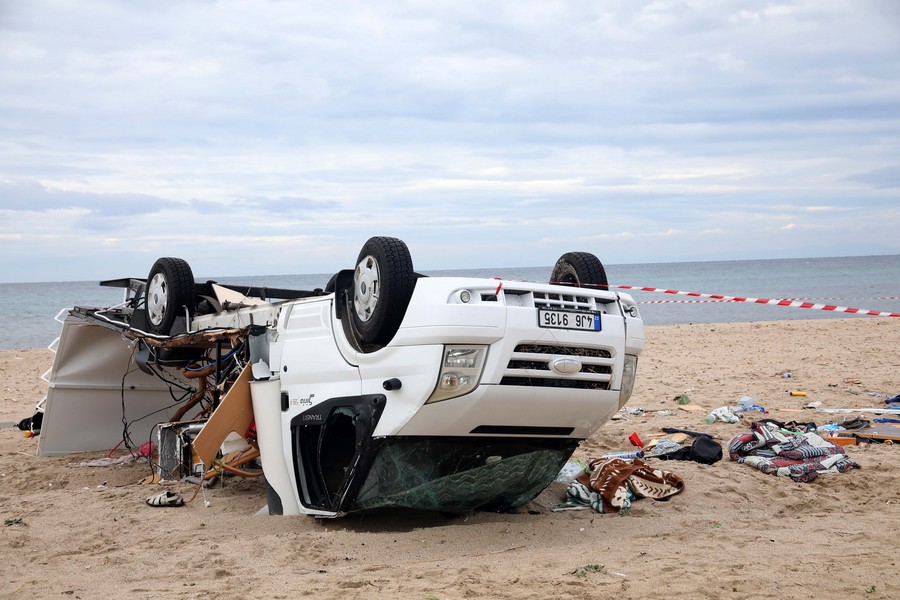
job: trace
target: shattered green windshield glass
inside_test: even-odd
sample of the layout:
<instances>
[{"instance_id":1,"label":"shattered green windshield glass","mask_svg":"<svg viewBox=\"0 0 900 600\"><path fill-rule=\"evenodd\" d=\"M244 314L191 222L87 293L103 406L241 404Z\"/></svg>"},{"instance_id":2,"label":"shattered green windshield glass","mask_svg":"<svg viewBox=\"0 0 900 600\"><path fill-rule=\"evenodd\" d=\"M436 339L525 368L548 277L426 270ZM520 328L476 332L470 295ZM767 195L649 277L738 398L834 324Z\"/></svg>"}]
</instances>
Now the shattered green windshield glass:
<instances>
[{"instance_id":1,"label":"shattered green windshield glass","mask_svg":"<svg viewBox=\"0 0 900 600\"><path fill-rule=\"evenodd\" d=\"M500 510L520 506L531 500L553 481L575 448L571 440L493 441L471 438L466 440L393 440L383 446L374 461L355 502L356 509L399 507L463 514L479 509Z\"/></svg>"}]
</instances>

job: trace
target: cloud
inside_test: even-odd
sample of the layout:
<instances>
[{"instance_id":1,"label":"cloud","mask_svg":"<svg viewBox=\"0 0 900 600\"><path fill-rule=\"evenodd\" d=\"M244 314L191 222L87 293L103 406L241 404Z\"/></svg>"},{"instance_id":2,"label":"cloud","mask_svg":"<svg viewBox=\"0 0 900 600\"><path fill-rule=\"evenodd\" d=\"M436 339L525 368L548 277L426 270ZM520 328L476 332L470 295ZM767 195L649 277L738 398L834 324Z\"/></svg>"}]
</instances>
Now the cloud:
<instances>
[{"instance_id":1,"label":"cloud","mask_svg":"<svg viewBox=\"0 0 900 600\"><path fill-rule=\"evenodd\" d=\"M591 245L608 261L692 260L723 251L735 258L863 245L900 252L895 233L900 142L900 10L892 3L866 1L850 4L809 0L750 1L522 2L429 4L402 1L329 3L231 2L91 3L13 1L4 4L0 28L0 278L87 277L100 266L150 262L159 254L197 257L199 271L272 272L324 271L341 265L370 234L397 235L419 249L418 264L439 268L501 264L549 264L572 243Z\"/></svg>"},{"instance_id":2,"label":"cloud","mask_svg":"<svg viewBox=\"0 0 900 600\"><path fill-rule=\"evenodd\" d=\"M338 202L328 201L317 201L299 197L282 196L273 198L261 197L242 198L219 201L192 199L188 202L189 206L201 214L245 214L249 212L260 212L287 217L306 214L318 211L331 211L339 207Z\"/></svg>"},{"instance_id":3,"label":"cloud","mask_svg":"<svg viewBox=\"0 0 900 600\"><path fill-rule=\"evenodd\" d=\"M155 212L168 208L179 206L179 203L144 194L130 193L92 193L49 188L35 182L14 183L0 181L0 207L6 211L17 212L42 212L62 210L70 210L81 211L87 216L98 219L123 217L128 218Z\"/></svg>"},{"instance_id":4,"label":"cloud","mask_svg":"<svg viewBox=\"0 0 900 600\"><path fill-rule=\"evenodd\" d=\"M862 183L877 189L881 189L900 188L900 165L893 165L863 173L852 175L845 179L849 181Z\"/></svg>"}]
</instances>

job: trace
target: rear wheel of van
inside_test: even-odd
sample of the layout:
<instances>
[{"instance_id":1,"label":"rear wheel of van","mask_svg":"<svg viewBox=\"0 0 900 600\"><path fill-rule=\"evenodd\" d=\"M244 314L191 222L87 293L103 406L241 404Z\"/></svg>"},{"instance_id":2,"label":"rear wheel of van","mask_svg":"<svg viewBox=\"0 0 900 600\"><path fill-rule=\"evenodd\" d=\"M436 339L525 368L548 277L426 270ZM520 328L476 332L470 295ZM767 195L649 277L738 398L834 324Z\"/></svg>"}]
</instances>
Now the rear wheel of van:
<instances>
[{"instance_id":1,"label":"rear wheel of van","mask_svg":"<svg viewBox=\"0 0 900 600\"><path fill-rule=\"evenodd\" d=\"M371 237L363 246L358 256L353 276L352 306L350 311L354 331L362 347L383 346L393 338L404 316L414 289L415 279L412 260L407 245L396 237Z\"/></svg>"},{"instance_id":2,"label":"rear wheel of van","mask_svg":"<svg viewBox=\"0 0 900 600\"><path fill-rule=\"evenodd\" d=\"M187 262L180 258L162 257L155 262L148 276L145 291L145 305L150 331L157 334L169 335L177 317L193 313L195 309L194 280L192 271Z\"/></svg>"},{"instance_id":3,"label":"rear wheel of van","mask_svg":"<svg viewBox=\"0 0 900 600\"><path fill-rule=\"evenodd\" d=\"M570 252L562 255L556 263L551 273L550 283L559 283L580 286L593 287L604 289L608 289L608 282L606 273L601 261L593 254L586 252Z\"/></svg>"}]
</instances>

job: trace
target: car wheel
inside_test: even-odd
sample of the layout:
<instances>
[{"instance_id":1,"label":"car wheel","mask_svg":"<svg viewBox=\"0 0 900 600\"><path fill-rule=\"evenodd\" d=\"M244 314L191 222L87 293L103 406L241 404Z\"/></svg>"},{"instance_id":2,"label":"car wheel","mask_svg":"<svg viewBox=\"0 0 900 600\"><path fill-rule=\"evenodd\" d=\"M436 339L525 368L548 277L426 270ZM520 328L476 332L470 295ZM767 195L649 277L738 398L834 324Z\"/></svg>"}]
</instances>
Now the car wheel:
<instances>
[{"instance_id":1,"label":"car wheel","mask_svg":"<svg viewBox=\"0 0 900 600\"><path fill-rule=\"evenodd\" d=\"M193 313L195 309L194 280L192 271L187 262L179 258L163 257L155 262L148 276L145 291L145 305L150 331L159 334L169 334L177 317L184 314L184 307L187 307L189 313Z\"/></svg>"},{"instance_id":2,"label":"car wheel","mask_svg":"<svg viewBox=\"0 0 900 600\"><path fill-rule=\"evenodd\" d=\"M387 237L372 237L362 246L353 275L353 289L351 313L354 329L361 346L383 346L393 338L404 316L415 285L415 277L411 256L405 243L397 238Z\"/></svg>"},{"instance_id":3,"label":"car wheel","mask_svg":"<svg viewBox=\"0 0 900 600\"><path fill-rule=\"evenodd\" d=\"M608 282L604 267L599 259L591 253L583 252L570 252L561 256L552 270L550 278L550 283L560 283L580 286L598 287L602 289L608 289Z\"/></svg>"}]
</instances>

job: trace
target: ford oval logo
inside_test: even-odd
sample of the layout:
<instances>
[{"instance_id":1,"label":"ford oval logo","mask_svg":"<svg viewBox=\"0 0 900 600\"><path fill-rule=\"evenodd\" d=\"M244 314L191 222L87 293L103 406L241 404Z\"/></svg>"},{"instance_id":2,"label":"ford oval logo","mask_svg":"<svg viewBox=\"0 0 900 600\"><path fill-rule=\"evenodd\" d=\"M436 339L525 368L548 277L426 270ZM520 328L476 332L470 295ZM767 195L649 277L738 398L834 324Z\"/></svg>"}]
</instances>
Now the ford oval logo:
<instances>
[{"instance_id":1,"label":"ford oval logo","mask_svg":"<svg viewBox=\"0 0 900 600\"><path fill-rule=\"evenodd\" d=\"M571 374L581 372L582 364L579 360L569 357L565 357L563 358L558 358L552 361L550 367L556 372L560 374Z\"/></svg>"}]
</instances>

